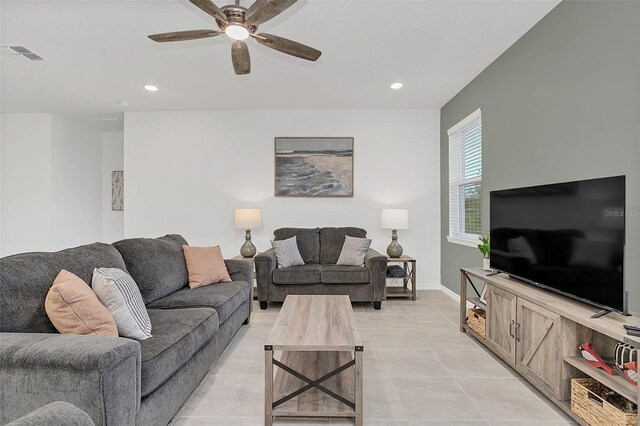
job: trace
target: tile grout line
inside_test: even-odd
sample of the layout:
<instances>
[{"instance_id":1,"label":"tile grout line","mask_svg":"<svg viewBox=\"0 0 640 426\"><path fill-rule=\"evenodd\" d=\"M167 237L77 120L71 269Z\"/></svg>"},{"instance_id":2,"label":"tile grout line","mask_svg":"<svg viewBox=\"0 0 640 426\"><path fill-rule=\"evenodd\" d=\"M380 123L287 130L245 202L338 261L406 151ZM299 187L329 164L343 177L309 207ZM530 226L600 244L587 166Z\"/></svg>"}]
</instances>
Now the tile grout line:
<instances>
[{"instance_id":1,"label":"tile grout line","mask_svg":"<svg viewBox=\"0 0 640 426\"><path fill-rule=\"evenodd\" d=\"M458 382L458 381L451 372L441 360L439 356L434 352L434 355L438 361L449 375L454 383L458 386L466 398L467 398L483 420L487 425L491 425L488 420L476 404L465 391L461 383Z\"/></svg>"},{"instance_id":2,"label":"tile grout line","mask_svg":"<svg viewBox=\"0 0 640 426\"><path fill-rule=\"evenodd\" d=\"M395 393L398 397L402 406L403 416L405 420L408 420L407 415L407 411L402 397L401 397L395 382L393 379L393 377L389 377L390 380L394 389ZM384 356L383 350L379 350L385 364L386 366L386 360Z\"/></svg>"}]
</instances>

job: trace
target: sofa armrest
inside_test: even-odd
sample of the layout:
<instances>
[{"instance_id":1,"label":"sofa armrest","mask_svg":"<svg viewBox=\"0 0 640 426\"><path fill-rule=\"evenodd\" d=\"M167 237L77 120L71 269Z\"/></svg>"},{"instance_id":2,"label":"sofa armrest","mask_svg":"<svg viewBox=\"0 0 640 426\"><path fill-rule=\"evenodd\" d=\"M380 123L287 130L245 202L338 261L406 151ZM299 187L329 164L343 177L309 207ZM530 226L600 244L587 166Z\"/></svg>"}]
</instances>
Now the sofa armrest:
<instances>
[{"instance_id":1,"label":"sofa armrest","mask_svg":"<svg viewBox=\"0 0 640 426\"><path fill-rule=\"evenodd\" d=\"M258 297L260 301L268 301L269 287L272 283L272 272L277 268L277 260L273 248L259 254L254 258L256 267L256 278L258 290Z\"/></svg>"},{"instance_id":2,"label":"sofa armrest","mask_svg":"<svg viewBox=\"0 0 640 426\"><path fill-rule=\"evenodd\" d=\"M377 251L373 249L369 249L365 257L365 265L369 270L371 284L373 287L373 302L383 301L386 284L387 257L381 254Z\"/></svg>"},{"instance_id":3,"label":"sofa armrest","mask_svg":"<svg viewBox=\"0 0 640 426\"><path fill-rule=\"evenodd\" d=\"M230 276L233 281L243 281L252 284L253 276L253 262L249 260L237 259L230 259L224 261Z\"/></svg>"},{"instance_id":4,"label":"sofa armrest","mask_svg":"<svg viewBox=\"0 0 640 426\"><path fill-rule=\"evenodd\" d=\"M135 424L136 414L140 406L141 370L140 344L136 341L117 337L65 335L50 333L0 333L0 425L13 420L51 402L59 400L71 403L88 414L97 425L112 425Z\"/></svg>"},{"instance_id":5,"label":"sofa armrest","mask_svg":"<svg viewBox=\"0 0 640 426\"><path fill-rule=\"evenodd\" d=\"M32 426L36 425L59 426L95 426L89 415L84 412L73 405L62 401L58 401L46 405L19 418L6 425L7 426Z\"/></svg>"}]
</instances>

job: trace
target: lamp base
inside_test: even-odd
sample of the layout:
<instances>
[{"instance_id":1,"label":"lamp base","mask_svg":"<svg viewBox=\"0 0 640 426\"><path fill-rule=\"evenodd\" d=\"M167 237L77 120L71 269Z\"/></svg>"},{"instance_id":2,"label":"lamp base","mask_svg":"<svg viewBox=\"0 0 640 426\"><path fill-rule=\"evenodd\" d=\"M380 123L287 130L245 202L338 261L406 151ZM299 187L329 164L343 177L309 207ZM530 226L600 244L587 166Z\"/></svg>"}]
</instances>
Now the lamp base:
<instances>
[{"instance_id":1,"label":"lamp base","mask_svg":"<svg viewBox=\"0 0 640 426\"><path fill-rule=\"evenodd\" d=\"M246 230L245 239L245 243L241 246L240 253L243 257L247 258L251 258L255 256L257 252L256 248L251 241L251 234L250 230Z\"/></svg>"},{"instance_id":2,"label":"lamp base","mask_svg":"<svg viewBox=\"0 0 640 426\"><path fill-rule=\"evenodd\" d=\"M392 241L387 248L387 252L388 256L393 258L397 258L401 257L403 253L403 249L402 247L398 242L397 230L392 230Z\"/></svg>"}]
</instances>

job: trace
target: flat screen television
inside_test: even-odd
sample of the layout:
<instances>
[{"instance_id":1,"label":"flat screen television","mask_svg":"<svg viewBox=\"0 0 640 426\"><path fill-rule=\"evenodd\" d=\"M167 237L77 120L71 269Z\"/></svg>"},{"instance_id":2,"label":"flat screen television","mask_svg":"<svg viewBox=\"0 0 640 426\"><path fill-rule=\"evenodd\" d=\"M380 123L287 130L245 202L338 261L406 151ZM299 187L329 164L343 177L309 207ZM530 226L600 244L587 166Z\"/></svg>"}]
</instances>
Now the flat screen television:
<instances>
[{"instance_id":1,"label":"flat screen television","mask_svg":"<svg viewBox=\"0 0 640 426\"><path fill-rule=\"evenodd\" d=\"M495 191L490 192L490 235L491 239L490 262L492 268L516 278L596 306L608 311L626 312L623 276L625 233L625 176L603 178Z\"/></svg>"}]
</instances>

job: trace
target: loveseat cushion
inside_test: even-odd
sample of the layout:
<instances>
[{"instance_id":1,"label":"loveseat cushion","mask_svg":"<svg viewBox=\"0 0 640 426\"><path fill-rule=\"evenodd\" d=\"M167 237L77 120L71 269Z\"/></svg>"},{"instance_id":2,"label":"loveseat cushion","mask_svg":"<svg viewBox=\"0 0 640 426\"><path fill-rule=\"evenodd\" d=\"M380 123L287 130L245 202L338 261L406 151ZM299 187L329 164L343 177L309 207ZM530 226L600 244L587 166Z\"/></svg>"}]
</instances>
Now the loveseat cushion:
<instances>
[{"instance_id":1,"label":"loveseat cushion","mask_svg":"<svg viewBox=\"0 0 640 426\"><path fill-rule=\"evenodd\" d=\"M139 287L143 300L147 304L166 296L188 285L188 274L182 246L187 244L186 240L180 235L172 234L157 238L137 238L121 240L113 243L114 247L119 251L126 264L127 270Z\"/></svg>"},{"instance_id":2,"label":"loveseat cushion","mask_svg":"<svg viewBox=\"0 0 640 426\"><path fill-rule=\"evenodd\" d=\"M168 296L153 302L148 305L148 309L169 309L192 308L212 308L216 310L218 315L220 324L222 324L241 306L243 302L250 301L250 297L251 289L249 283L242 281L231 281L233 282L220 283L192 289L186 288L180 290Z\"/></svg>"},{"instance_id":3,"label":"loveseat cushion","mask_svg":"<svg viewBox=\"0 0 640 426\"><path fill-rule=\"evenodd\" d=\"M368 268L364 267L337 265L321 265L321 282L324 284L368 284L370 281L370 277Z\"/></svg>"},{"instance_id":4,"label":"loveseat cushion","mask_svg":"<svg viewBox=\"0 0 640 426\"><path fill-rule=\"evenodd\" d=\"M316 264L320 263L319 257L320 253L320 228L281 228L274 231L274 238L276 241L285 240L296 236L296 239L299 251L305 264Z\"/></svg>"},{"instance_id":5,"label":"loveseat cushion","mask_svg":"<svg viewBox=\"0 0 640 426\"><path fill-rule=\"evenodd\" d=\"M308 265L305 265L274 269L272 279L274 284L317 284L321 283L321 266L312 264Z\"/></svg>"},{"instance_id":6,"label":"loveseat cushion","mask_svg":"<svg viewBox=\"0 0 640 426\"><path fill-rule=\"evenodd\" d=\"M59 272L64 269L76 275L86 283L91 283L94 267L110 267L126 270L125 263L118 252L113 246L102 243L95 243L56 252L38 252L18 254L0 259L0 332L8 332L55 333L56 329L50 321L45 311L45 299L49 289Z\"/></svg>"},{"instance_id":7,"label":"loveseat cushion","mask_svg":"<svg viewBox=\"0 0 640 426\"><path fill-rule=\"evenodd\" d=\"M327 264L335 265L339 257L345 240L345 236L360 238L366 238L366 232L364 229L353 227L342 227L338 228L326 227L320 229L319 235L320 237L320 263L324 265Z\"/></svg>"},{"instance_id":8,"label":"loveseat cushion","mask_svg":"<svg viewBox=\"0 0 640 426\"><path fill-rule=\"evenodd\" d=\"M153 337L139 342L141 347L141 393L143 397L156 389L191 359L193 355L211 339L219 329L219 320L215 310L208 308L193 308L191 309L152 309L148 310L152 325Z\"/></svg>"}]
</instances>

